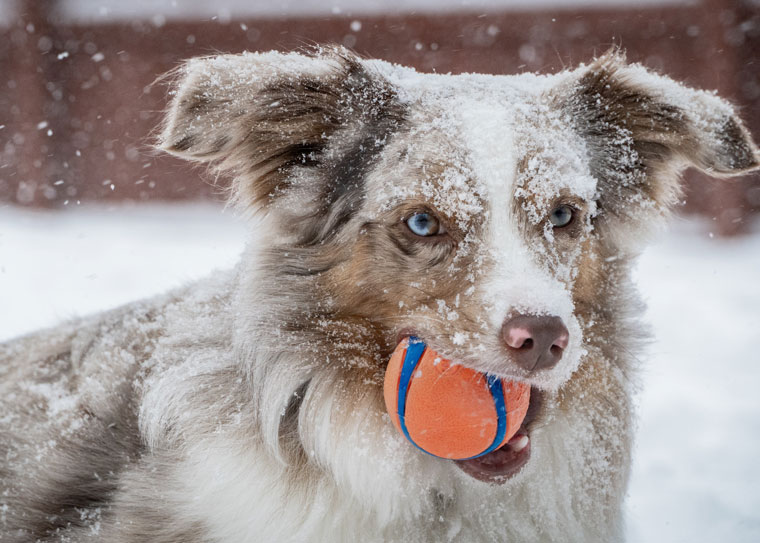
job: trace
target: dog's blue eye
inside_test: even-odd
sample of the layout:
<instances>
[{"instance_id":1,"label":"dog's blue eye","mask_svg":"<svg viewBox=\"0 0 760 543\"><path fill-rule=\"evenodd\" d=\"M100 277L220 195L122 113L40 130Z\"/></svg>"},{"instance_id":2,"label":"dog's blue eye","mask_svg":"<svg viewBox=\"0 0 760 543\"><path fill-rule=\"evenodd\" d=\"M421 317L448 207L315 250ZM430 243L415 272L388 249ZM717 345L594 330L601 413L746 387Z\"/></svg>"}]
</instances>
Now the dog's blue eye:
<instances>
[{"instance_id":1,"label":"dog's blue eye","mask_svg":"<svg viewBox=\"0 0 760 543\"><path fill-rule=\"evenodd\" d=\"M441 227L437 218L430 214L422 212L424 213L416 213L407 219L406 223L409 229L416 235L424 237L431 236L441 233Z\"/></svg>"},{"instance_id":2,"label":"dog's blue eye","mask_svg":"<svg viewBox=\"0 0 760 543\"><path fill-rule=\"evenodd\" d=\"M563 205L558 207L553 210L550 216L550 221L554 227L559 228L569 225L572 222L574 214L573 208L567 205Z\"/></svg>"}]
</instances>

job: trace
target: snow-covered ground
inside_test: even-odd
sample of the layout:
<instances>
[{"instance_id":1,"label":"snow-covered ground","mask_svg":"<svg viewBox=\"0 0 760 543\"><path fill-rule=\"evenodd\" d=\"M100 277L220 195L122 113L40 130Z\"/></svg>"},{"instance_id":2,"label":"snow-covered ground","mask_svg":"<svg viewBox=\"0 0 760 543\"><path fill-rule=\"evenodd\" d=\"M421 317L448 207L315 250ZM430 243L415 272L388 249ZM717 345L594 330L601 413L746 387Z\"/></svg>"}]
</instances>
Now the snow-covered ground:
<instances>
[{"instance_id":1,"label":"snow-covered ground","mask_svg":"<svg viewBox=\"0 0 760 543\"><path fill-rule=\"evenodd\" d=\"M630 541L642 542L760 542L760 227L751 236L739 239L710 239L708 224L680 223L642 256L636 277L649 306L647 317L657 338L644 365L643 392L640 397L640 424L629 502Z\"/></svg>"},{"instance_id":2,"label":"snow-covered ground","mask_svg":"<svg viewBox=\"0 0 760 543\"><path fill-rule=\"evenodd\" d=\"M760 228L754 235L736 240L712 240L706 224L681 221L644 255L636 274L649 306L648 318L657 337L645 362L640 401L640 427L628 507L630 542L760 542L760 279ZM243 247L245 225L212 205L163 206L123 208L94 208L52 213L0 208L0 341L71 316L99 310L162 291L219 268L230 267Z\"/></svg>"},{"instance_id":3,"label":"snow-covered ground","mask_svg":"<svg viewBox=\"0 0 760 543\"><path fill-rule=\"evenodd\" d=\"M244 224L218 206L206 205L185 205L177 206L144 205L130 208L78 208L56 213L0 208L0 341L41 327L50 326L72 316L90 313L152 295L206 275L212 270L232 267L242 250L245 230Z\"/></svg>"}]
</instances>

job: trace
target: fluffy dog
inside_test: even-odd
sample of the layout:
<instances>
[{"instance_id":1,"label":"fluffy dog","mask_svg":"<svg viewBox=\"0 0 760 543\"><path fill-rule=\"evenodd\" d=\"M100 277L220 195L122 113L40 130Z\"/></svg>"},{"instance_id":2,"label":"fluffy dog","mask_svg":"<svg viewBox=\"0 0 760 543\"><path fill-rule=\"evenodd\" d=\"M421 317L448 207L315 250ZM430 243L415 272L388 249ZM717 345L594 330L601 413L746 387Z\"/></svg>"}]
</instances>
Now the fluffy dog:
<instances>
[{"instance_id":1,"label":"fluffy dog","mask_svg":"<svg viewBox=\"0 0 760 543\"><path fill-rule=\"evenodd\" d=\"M643 326L628 272L645 239L679 197L678 173L689 165L719 177L756 169L760 154L730 105L714 95L685 87L611 52L589 64L548 76L436 75L361 58L341 49L321 49L312 54L248 54L191 60L178 70L159 146L173 154L207 164L232 178L232 201L253 212L251 240L237 268L170 293L0 345L0 541L208 542L459 541L613 541L623 538L621 506L629 473L633 421L631 407ZM461 365L532 385L530 410L516 439L480 459L454 462L426 455L397 434L383 408L382 387L385 366L398 340L412 333Z\"/></svg>"}]
</instances>

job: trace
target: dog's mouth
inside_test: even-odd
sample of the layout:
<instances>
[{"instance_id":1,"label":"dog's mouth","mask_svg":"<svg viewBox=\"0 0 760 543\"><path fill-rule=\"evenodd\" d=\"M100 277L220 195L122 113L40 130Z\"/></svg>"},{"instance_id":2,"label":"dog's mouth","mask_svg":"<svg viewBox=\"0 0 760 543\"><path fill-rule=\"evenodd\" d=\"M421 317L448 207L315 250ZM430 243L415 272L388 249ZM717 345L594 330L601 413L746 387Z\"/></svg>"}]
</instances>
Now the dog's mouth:
<instances>
[{"instance_id":1,"label":"dog's mouth","mask_svg":"<svg viewBox=\"0 0 760 543\"><path fill-rule=\"evenodd\" d=\"M503 446L485 455L471 459L454 461L457 466L470 476L478 480L492 484L503 484L519 472L529 461L531 453L530 425L537 417L541 409L543 400L541 391L532 386L528 411L521 426L512 438Z\"/></svg>"}]
</instances>

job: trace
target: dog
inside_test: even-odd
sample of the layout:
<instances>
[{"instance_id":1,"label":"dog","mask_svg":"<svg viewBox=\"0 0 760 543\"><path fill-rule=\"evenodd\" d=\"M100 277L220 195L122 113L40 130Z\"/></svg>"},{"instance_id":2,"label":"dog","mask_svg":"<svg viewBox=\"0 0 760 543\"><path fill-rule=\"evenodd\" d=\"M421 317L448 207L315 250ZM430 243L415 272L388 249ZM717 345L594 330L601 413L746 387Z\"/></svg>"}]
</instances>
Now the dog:
<instances>
[{"instance_id":1,"label":"dog","mask_svg":"<svg viewBox=\"0 0 760 543\"><path fill-rule=\"evenodd\" d=\"M231 178L230 200L251 216L251 237L238 267L160 296L10 341L0 347L0 541L81 541L177 543L223 542L450 541L616 541L624 538L622 508L630 467L639 348L647 334L629 272L650 234L661 226L680 195L679 174L687 165L722 178L758 169L760 153L732 107L714 94L694 89L630 63L615 49L585 65L552 75L438 75L360 57L342 48L319 48L309 53L250 53L191 59L171 75L171 98L158 147ZM531 385L530 406L518 434L503 447L480 458L458 461L440 459L418 450L394 429L383 403L384 368L397 344L412 334L461 366Z\"/></svg>"}]
</instances>

